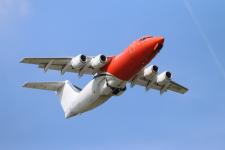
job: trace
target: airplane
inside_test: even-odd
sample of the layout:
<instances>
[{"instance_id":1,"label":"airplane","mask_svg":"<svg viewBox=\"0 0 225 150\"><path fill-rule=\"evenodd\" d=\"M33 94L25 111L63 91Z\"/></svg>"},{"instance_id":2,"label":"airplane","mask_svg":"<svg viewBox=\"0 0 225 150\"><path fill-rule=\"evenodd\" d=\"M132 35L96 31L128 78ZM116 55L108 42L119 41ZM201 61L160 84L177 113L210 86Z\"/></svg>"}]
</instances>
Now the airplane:
<instances>
[{"instance_id":1,"label":"airplane","mask_svg":"<svg viewBox=\"0 0 225 150\"><path fill-rule=\"evenodd\" d=\"M126 86L129 82L132 88L135 85L143 86L146 90L153 89L160 91L161 95L169 90L175 92L182 94L186 93L188 89L172 80L172 75L170 71L165 71L159 74L157 65L146 66L159 52L163 47L164 41L164 37L160 36L153 36L147 35L136 40L132 43L123 51L119 54L115 56L107 56L100 54L94 57L81 54L74 57L58 58L26 58L22 59L21 63L34 64L41 68L46 72L50 69L60 71L62 75L67 72L76 73L80 76L87 75L92 75L93 79L82 89L68 81L69 80L58 82L29 82L24 84L23 87L37 89L55 91L60 99L61 105L64 112L65 118L69 118L75 116L93 109L107 101L107 100L113 96L121 96L126 90Z\"/></svg>"}]
</instances>

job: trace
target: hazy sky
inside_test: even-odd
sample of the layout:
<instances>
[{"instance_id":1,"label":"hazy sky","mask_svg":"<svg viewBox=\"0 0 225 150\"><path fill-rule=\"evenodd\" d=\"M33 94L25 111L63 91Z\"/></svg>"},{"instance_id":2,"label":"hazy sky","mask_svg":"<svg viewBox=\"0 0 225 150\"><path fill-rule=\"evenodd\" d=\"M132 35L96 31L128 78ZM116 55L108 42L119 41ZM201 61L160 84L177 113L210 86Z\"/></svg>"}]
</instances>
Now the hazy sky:
<instances>
[{"instance_id":1,"label":"hazy sky","mask_svg":"<svg viewBox=\"0 0 225 150\"><path fill-rule=\"evenodd\" d=\"M9 150L17 149L21 150L40 149L70 150L74 149L85 150L89 149L96 150L122 150L126 149L133 150L191 150L225 150L225 144L225 19L225 0L175 0L171 1L159 0L155 1L145 0L114 0L108 1L100 0L90 1L84 0L80 1L76 0L57 1L49 0L0 0L0 59L1 67L0 76L1 80L0 117L0 149ZM173 79L189 88L189 93L181 95L170 92L160 96L158 91L151 90L147 92L141 87L128 88L127 92L119 97L114 97L104 104L96 109L73 118L66 120L58 100L53 92L25 89L20 86L27 81L60 81L68 79L78 86L82 87L92 78L89 76L79 79L77 75L68 73L63 76L58 72L50 71L46 74L35 66L31 65L20 64L19 61L24 57L52 57L75 56L80 53L88 55L97 55L101 53L107 55L117 55L134 40L146 34L165 36L165 44L163 49L151 63L159 65L159 71L170 70L173 74Z\"/></svg>"}]
</instances>

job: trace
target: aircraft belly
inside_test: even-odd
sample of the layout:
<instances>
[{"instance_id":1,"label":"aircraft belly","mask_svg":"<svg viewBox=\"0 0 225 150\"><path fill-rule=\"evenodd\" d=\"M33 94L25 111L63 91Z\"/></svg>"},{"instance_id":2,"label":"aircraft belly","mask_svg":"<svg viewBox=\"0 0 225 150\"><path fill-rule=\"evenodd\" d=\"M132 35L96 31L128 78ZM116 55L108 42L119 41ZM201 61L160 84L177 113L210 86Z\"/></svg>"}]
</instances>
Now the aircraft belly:
<instances>
[{"instance_id":1,"label":"aircraft belly","mask_svg":"<svg viewBox=\"0 0 225 150\"><path fill-rule=\"evenodd\" d=\"M83 110L82 112L85 112L95 108L107 101L111 96L98 96L100 97L84 109Z\"/></svg>"},{"instance_id":2,"label":"aircraft belly","mask_svg":"<svg viewBox=\"0 0 225 150\"><path fill-rule=\"evenodd\" d=\"M84 88L79 94L74 102L71 106L71 113L73 114L77 114L82 113L89 110L94 108L100 105L110 98L112 96L108 94L110 90L111 89L107 88L104 90L102 90L103 84L104 86L103 78L96 78L98 79L94 79L87 84ZM107 95L105 94L108 93Z\"/></svg>"}]
</instances>

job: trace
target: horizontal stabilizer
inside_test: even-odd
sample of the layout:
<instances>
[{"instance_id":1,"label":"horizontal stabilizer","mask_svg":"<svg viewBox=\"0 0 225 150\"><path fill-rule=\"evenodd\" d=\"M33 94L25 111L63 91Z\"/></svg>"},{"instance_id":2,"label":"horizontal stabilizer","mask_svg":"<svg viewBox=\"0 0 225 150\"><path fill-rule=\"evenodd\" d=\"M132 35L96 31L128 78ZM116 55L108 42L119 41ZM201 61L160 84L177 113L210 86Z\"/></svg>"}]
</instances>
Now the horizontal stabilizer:
<instances>
[{"instance_id":1,"label":"horizontal stabilizer","mask_svg":"<svg viewBox=\"0 0 225 150\"><path fill-rule=\"evenodd\" d=\"M74 85L68 81L62 81L60 82L29 82L24 84L23 87L37 89L48 90L52 91L56 91L58 96L59 96L63 110L64 110L65 116L67 118L77 114L72 114L70 108L71 104L75 101L76 101L76 98L81 90L80 88Z\"/></svg>"},{"instance_id":2,"label":"horizontal stabilizer","mask_svg":"<svg viewBox=\"0 0 225 150\"><path fill-rule=\"evenodd\" d=\"M24 84L23 87L29 88L40 89L47 90L56 91L64 86L65 82L64 81L62 82L29 82Z\"/></svg>"}]
</instances>

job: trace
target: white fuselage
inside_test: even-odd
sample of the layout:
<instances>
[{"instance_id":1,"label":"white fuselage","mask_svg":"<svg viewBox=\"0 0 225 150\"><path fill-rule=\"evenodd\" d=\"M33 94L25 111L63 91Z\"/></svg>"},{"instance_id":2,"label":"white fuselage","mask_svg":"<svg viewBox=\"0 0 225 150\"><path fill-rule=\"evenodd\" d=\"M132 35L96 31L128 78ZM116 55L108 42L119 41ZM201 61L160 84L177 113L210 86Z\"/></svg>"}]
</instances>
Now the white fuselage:
<instances>
[{"instance_id":1,"label":"white fuselage","mask_svg":"<svg viewBox=\"0 0 225 150\"><path fill-rule=\"evenodd\" d=\"M104 74L97 76L86 85L74 99L72 103L71 103L69 107L68 112L66 112L66 118L79 114L94 108L98 106L106 101L112 96L114 95L111 87L120 88L124 88L126 84L126 82L119 79L111 75L107 74L108 75ZM122 94L122 93L123 92L119 93L116 95ZM110 84L110 88L109 86Z\"/></svg>"}]
</instances>

